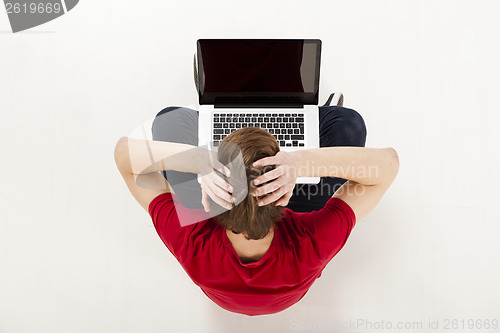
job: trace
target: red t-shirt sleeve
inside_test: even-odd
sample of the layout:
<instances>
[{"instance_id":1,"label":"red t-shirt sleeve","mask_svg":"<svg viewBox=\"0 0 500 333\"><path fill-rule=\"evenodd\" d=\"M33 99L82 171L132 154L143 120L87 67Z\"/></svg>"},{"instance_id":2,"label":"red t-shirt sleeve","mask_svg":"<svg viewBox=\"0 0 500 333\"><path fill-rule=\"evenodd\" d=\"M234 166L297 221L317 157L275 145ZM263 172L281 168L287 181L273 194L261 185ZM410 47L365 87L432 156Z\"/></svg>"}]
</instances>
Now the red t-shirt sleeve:
<instances>
[{"instance_id":1,"label":"red t-shirt sleeve","mask_svg":"<svg viewBox=\"0 0 500 333\"><path fill-rule=\"evenodd\" d=\"M355 215L350 206L341 199L331 197L321 210L304 214L301 219L303 224L304 229L311 239L314 252L318 257L320 264L326 265L342 248L346 242L355 224Z\"/></svg>"},{"instance_id":2,"label":"red t-shirt sleeve","mask_svg":"<svg viewBox=\"0 0 500 333\"><path fill-rule=\"evenodd\" d=\"M174 256L182 263L183 257L186 253L186 248L191 234L195 233L205 223L208 216L203 209L189 209L181 205L175 194L169 193L163 193L152 200L149 206L149 213L152 219L155 228L158 234L164 243ZM183 226L181 227L180 218Z\"/></svg>"}]
</instances>

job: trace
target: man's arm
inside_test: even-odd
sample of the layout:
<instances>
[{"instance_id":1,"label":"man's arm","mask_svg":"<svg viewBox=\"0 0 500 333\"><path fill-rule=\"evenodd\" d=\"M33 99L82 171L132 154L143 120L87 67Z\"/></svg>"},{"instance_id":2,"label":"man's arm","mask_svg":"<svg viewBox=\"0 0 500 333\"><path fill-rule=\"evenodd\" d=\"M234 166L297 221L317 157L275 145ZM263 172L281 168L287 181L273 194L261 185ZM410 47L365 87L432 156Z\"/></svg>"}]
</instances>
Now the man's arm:
<instances>
[{"instance_id":1,"label":"man's arm","mask_svg":"<svg viewBox=\"0 0 500 333\"><path fill-rule=\"evenodd\" d=\"M211 164L211 159L215 158L212 152L206 149L184 144L159 141L144 140L122 137L116 144L114 155L116 164L130 191L139 204L147 211L150 203L156 196L166 192L173 192L165 179L158 171L171 170L182 172L207 174ZM218 195L228 201L232 198L229 194L221 192L218 187L214 189L215 185L210 184L205 188L209 191L216 191ZM219 167L226 168L216 161L212 161ZM223 202L217 197L216 199L222 206ZM208 174L208 177L214 178L213 174ZM219 186L225 186L222 182Z\"/></svg>"},{"instance_id":2,"label":"man's arm","mask_svg":"<svg viewBox=\"0 0 500 333\"><path fill-rule=\"evenodd\" d=\"M325 147L314 149L297 151L288 153L280 152L275 156L264 158L256 162L253 166L276 165L275 169L257 178L258 184L270 182L255 190L255 194L260 196L278 189L286 183L295 183L289 181L297 177L337 177L349 180L342 187L335 192L334 196L343 200L352 208L358 221L367 215L376 205L395 178L399 168L399 162L397 152L392 148L386 148L382 149L357 147ZM268 204L277 199L271 198L263 198L264 204ZM277 196L283 195L286 190L282 188Z\"/></svg>"},{"instance_id":3,"label":"man's arm","mask_svg":"<svg viewBox=\"0 0 500 333\"><path fill-rule=\"evenodd\" d=\"M166 170L173 170L182 172L199 173L199 168L202 157L201 153L203 149L191 145L178 143L159 141L145 140L123 137L118 142L116 147L128 151L127 161L129 160L130 167L129 171L136 175L145 174ZM204 150L206 154L208 150Z\"/></svg>"},{"instance_id":4,"label":"man's arm","mask_svg":"<svg viewBox=\"0 0 500 333\"><path fill-rule=\"evenodd\" d=\"M126 137L120 139L115 146L114 154L115 162L129 190L138 203L148 212L150 202L159 195L164 193L171 192L169 184L161 174L157 172L144 175L133 174L132 162L130 155L129 142Z\"/></svg>"},{"instance_id":5,"label":"man's arm","mask_svg":"<svg viewBox=\"0 0 500 333\"><path fill-rule=\"evenodd\" d=\"M385 149L356 147L329 147L295 152L295 167L298 172L297 176L330 177L337 177L349 180L340 187L333 196L341 199L353 209L357 221L362 219L376 206L395 178L399 169L399 160L397 152L392 148Z\"/></svg>"}]
</instances>

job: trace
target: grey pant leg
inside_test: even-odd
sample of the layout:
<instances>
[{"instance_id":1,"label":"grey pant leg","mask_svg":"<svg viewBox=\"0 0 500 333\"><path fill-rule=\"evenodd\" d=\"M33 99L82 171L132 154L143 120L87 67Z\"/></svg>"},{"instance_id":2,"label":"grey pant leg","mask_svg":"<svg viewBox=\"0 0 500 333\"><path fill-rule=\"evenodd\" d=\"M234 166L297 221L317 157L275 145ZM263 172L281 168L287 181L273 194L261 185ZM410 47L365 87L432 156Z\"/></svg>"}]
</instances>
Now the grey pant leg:
<instances>
[{"instance_id":1,"label":"grey pant leg","mask_svg":"<svg viewBox=\"0 0 500 333\"><path fill-rule=\"evenodd\" d=\"M152 136L153 140L188 144L198 146L198 111L182 107L167 107L158 113L155 118L152 125ZM195 209L203 209L201 202L201 188L197 180L196 174L173 171L163 171L164 176L172 187L182 205L188 208Z\"/></svg>"},{"instance_id":2,"label":"grey pant leg","mask_svg":"<svg viewBox=\"0 0 500 333\"><path fill-rule=\"evenodd\" d=\"M339 106L329 106L327 107L319 107L319 113L320 147L350 146L365 147L367 132L364 120L357 111ZM298 212L309 212L323 208L326 203L340 186L346 182L345 179L333 177L322 177L319 184L297 184L287 207L292 210Z\"/></svg>"}]
</instances>

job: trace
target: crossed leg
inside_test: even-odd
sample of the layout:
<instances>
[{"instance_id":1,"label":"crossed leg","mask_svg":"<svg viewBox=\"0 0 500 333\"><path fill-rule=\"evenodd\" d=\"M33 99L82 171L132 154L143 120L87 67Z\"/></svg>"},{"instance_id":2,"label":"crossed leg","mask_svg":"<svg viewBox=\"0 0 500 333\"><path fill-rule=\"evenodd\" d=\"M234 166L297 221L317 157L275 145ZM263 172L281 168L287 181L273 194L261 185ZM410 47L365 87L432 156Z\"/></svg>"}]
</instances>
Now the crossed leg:
<instances>
[{"instance_id":1,"label":"crossed leg","mask_svg":"<svg viewBox=\"0 0 500 333\"><path fill-rule=\"evenodd\" d=\"M364 147L367 133L365 124L361 115L354 110L339 106L319 106L319 121L320 147L353 146ZM319 184L297 184L287 207L293 211L298 212L308 212L321 209L331 197L334 193L346 180L341 178L327 177L321 177Z\"/></svg>"},{"instance_id":2,"label":"crossed leg","mask_svg":"<svg viewBox=\"0 0 500 333\"><path fill-rule=\"evenodd\" d=\"M347 146L353 146L364 147L367 133L364 121L360 114L354 110L338 106L319 106L319 121L320 147ZM157 113L152 126L152 136L154 141L164 141L198 145L198 111L182 107L168 107ZM333 194L346 180L340 178L322 177L319 184L297 184L287 208L297 212L307 212L321 209ZM201 198L201 188L197 181L197 175L174 171L164 171L163 174L173 188L180 201L185 207L193 209L202 209Z\"/></svg>"}]
</instances>

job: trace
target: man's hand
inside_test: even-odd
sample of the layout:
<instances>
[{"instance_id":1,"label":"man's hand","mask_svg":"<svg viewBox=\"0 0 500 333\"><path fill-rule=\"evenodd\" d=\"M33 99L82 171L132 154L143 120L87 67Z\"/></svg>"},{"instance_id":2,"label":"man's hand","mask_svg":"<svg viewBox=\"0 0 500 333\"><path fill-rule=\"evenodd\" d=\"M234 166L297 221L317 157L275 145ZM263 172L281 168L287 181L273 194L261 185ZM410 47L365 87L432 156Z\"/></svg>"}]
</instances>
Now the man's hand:
<instances>
[{"instance_id":1,"label":"man's hand","mask_svg":"<svg viewBox=\"0 0 500 333\"><path fill-rule=\"evenodd\" d=\"M253 185L257 186L264 183L261 187L255 188L253 192L255 196L262 196L266 194L271 193L259 201L259 205L266 205L276 201L275 205L286 206L293 194L293 190L296 182L297 174L289 153L281 151L274 156L263 158L253 163L253 167L262 167L270 165L275 165L275 169L265 173L253 180Z\"/></svg>"}]
</instances>

